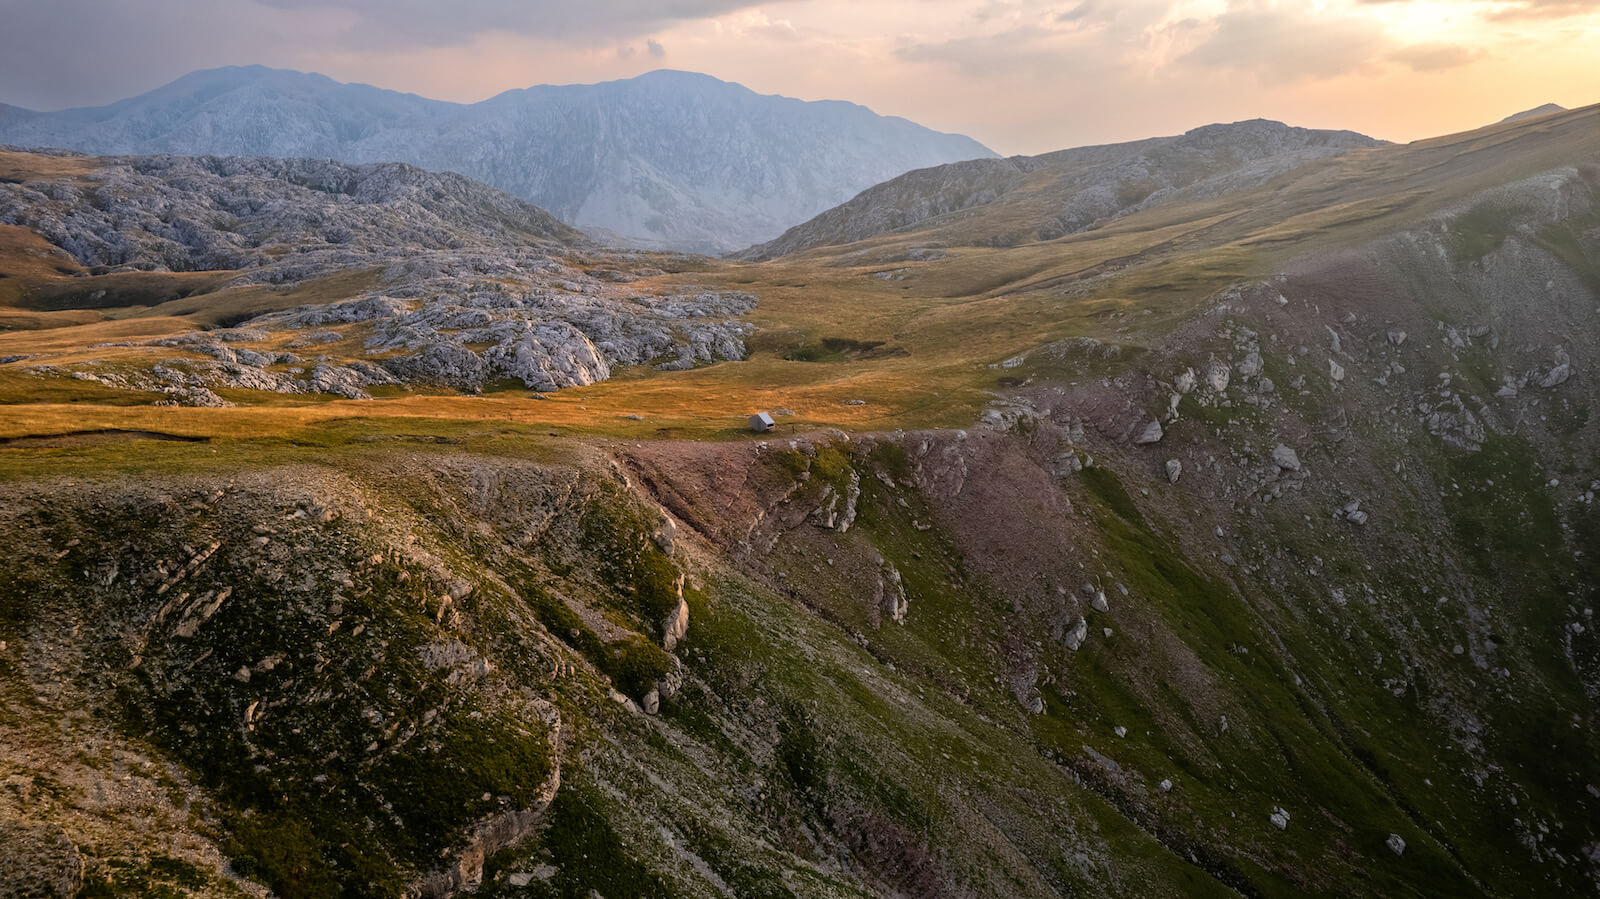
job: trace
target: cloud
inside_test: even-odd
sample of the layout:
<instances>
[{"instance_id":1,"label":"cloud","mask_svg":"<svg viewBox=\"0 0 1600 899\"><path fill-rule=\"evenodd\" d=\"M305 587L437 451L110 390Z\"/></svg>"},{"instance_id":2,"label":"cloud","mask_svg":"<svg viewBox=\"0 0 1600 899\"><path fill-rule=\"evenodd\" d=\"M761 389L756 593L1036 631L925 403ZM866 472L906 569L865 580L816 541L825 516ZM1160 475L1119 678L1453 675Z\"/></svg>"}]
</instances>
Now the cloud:
<instances>
[{"instance_id":1,"label":"cloud","mask_svg":"<svg viewBox=\"0 0 1600 899\"><path fill-rule=\"evenodd\" d=\"M1600 12L1600 0L1456 0L1459 6L1470 11L1484 15L1490 22L1517 19L1557 19L1584 15ZM1397 5L1412 2L1412 0L1355 0L1360 5Z\"/></svg>"},{"instance_id":2,"label":"cloud","mask_svg":"<svg viewBox=\"0 0 1600 899\"><path fill-rule=\"evenodd\" d=\"M895 49L895 57L902 62L940 64L970 78L991 78L1026 72L1057 84L1063 77L1119 77L1145 65L1137 58L1149 50L1161 22L1169 15L1169 0L1147 0L1107 4L1094 0L1085 0L1063 11L1057 3L1014 4L1005 28L939 40L926 40L904 43Z\"/></svg>"},{"instance_id":3,"label":"cloud","mask_svg":"<svg viewBox=\"0 0 1600 899\"><path fill-rule=\"evenodd\" d=\"M280 65L300 64L331 46L326 36L351 24L349 14L310 10L290 13L264 7L248 0L151 0L135 4L121 0L0 0L0 85L2 101L39 109L107 102L165 83L195 69L263 61L266 52Z\"/></svg>"},{"instance_id":4,"label":"cloud","mask_svg":"<svg viewBox=\"0 0 1600 899\"><path fill-rule=\"evenodd\" d=\"M1516 0L1503 5L1489 17L1493 20L1536 19L1558 19L1590 14L1600 11L1600 0Z\"/></svg>"},{"instance_id":5,"label":"cloud","mask_svg":"<svg viewBox=\"0 0 1600 899\"><path fill-rule=\"evenodd\" d=\"M1231 69L1253 73L1264 83L1277 85L1317 79L1330 79L1367 68L1387 51L1389 42L1379 24L1362 18L1280 7L1231 8L1216 18L1213 31L1197 46L1181 57L1179 62L1207 68Z\"/></svg>"},{"instance_id":6,"label":"cloud","mask_svg":"<svg viewBox=\"0 0 1600 899\"><path fill-rule=\"evenodd\" d=\"M599 40L635 37L653 33L678 22L710 18L763 4L763 0L584 0L455 0L445 3L429 0L254 0L262 5L288 10L338 10L355 15L357 22L344 37L353 47L433 47L463 45L488 32L503 32L550 40Z\"/></svg>"},{"instance_id":7,"label":"cloud","mask_svg":"<svg viewBox=\"0 0 1600 899\"><path fill-rule=\"evenodd\" d=\"M653 39L648 39L646 42L647 52L650 57L656 59L664 58L666 54L664 46L659 42Z\"/></svg>"},{"instance_id":8,"label":"cloud","mask_svg":"<svg viewBox=\"0 0 1600 899\"><path fill-rule=\"evenodd\" d=\"M1045 32L1037 28L1027 27L986 35L970 35L937 42L922 42L907 44L896 48L895 57L904 62L943 64L970 78L988 78L1047 62L1055 58L1055 54L1042 44Z\"/></svg>"},{"instance_id":9,"label":"cloud","mask_svg":"<svg viewBox=\"0 0 1600 899\"><path fill-rule=\"evenodd\" d=\"M1418 72L1437 72L1469 64L1485 55L1483 51L1447 44L1419 44L1398 49L1390 53L1388 59L1403 64Z\"/></svg>"}]
</instances>

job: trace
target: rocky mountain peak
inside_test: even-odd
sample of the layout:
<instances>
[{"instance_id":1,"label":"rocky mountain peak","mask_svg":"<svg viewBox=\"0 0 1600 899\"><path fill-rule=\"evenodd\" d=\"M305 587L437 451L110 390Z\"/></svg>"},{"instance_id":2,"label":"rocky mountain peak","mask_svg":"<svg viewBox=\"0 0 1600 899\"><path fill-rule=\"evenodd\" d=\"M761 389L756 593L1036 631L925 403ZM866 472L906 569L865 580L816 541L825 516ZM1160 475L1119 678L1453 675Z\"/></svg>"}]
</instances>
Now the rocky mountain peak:
<instances>
[{"instance_id":1,"label":"rocky mountain peak","mask_svg":"<svg viewBox=\"0 0 1600 899\"><path fill-rule=\"evenodd\" d=\"M254 66L198 71L148 93L103 107L52 112L0 109L0 143L34 147L63 147L95 154L155 154L320 157L356 163L395 161L467 175L549 210L559 218L606 240L633 246L722 252L775 236L785 228L906 170L995 154L970 138L938 132L849 103L768 96L706 75L667 69L596 85L545 85L506 92L476 104L449 103L359 84L344 84L320 75Z\"/></svg>"}]
</instances>

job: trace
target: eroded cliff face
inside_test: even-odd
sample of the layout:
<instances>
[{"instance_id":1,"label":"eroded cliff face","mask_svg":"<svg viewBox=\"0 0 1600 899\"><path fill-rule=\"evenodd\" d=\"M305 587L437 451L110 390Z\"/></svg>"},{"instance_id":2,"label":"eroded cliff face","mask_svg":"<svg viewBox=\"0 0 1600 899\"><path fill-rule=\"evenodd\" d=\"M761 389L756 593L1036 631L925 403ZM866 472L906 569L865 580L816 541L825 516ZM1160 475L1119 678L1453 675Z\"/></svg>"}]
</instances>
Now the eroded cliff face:
<instances>
[{"instance_id":1,"label":"eroded cliff face","mask_svg":"<svg viewBox=\"0 0 1600 899\"><path fill-rule=\"evenodd\" d=\"M1593 881L1595 650L1590 614L1595 517L1496 435L1474 452L1443 444L1394 471L1365 450L1360 415L1342 442L1281 430L1326 407L1261 410L1248 348L1227 357L1235 375L1184 393L1158 444L1132 442L1147 412L1113 386L1043 407L1036 395L970 432L806 436L750 443L614 445L557 441L515 450L351 448L310 464L197 456L189 473L110 472L14 479L5 486L8 580L1 597L7 781L0 825L61 850L6 861L34 878L122 891L159 884L195 895L444 895L471 888L490 894L1013 895L1450 891L1502 895L1587 888ZM1429 440L1425 419L1390 425ZM1174 484L1165 460L1185 460Z\"/></svg>"}]
</instances>

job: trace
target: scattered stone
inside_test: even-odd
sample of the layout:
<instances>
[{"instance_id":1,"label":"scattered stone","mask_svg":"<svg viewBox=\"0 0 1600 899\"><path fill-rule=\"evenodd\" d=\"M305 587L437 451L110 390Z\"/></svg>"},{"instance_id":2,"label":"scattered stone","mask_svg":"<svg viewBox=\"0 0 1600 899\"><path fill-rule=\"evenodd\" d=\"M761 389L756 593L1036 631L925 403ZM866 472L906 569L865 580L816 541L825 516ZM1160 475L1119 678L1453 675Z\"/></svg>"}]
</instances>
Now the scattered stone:
<instances>
[{"instance_id":1,"label":"scattered stone","mask_svg":"<svg viewBox=\"0 0 1600 899\"><path fill-rule=\"evenodd\" d=\"M1162 793L1170 792L1173 787L1173 782L1169 779L1164 779L1158 784L1158 788Z\"/></svg>"},{"instance_id":2,"label":"scattered stone","mask_svg":"<svg viewBox=\"0 0 1600 899\"><path fill-rule=\"evenodd\" d=\"M1183 467L1181 461L1176 459L1172 459L1167 461L1165 465L1166 475L1169 482L1173 484L1177 483L1182 473Z\"/></svg>"},{"instance_id":3,"label":"scattered stone","mask_svg":"<svg viewBox=\"0 0 1600 899\"><path fill-rule=\"evenodd\" d=\"M1113 728L1113 731L1118 738L1126 738L1127 732L1126 727L1118 725Z\"/></svg>"},{"instance_id":4,"label":"scattered stone","mask_svg":"<svg viewBox=\"0 0 1600 899\"><path fill-rule=\"evenodd\" d=\"M1387 846L1398 856L1403 854L1407 844L1399 834L1391 833L1386 841Z\"/></svg>"},{"instance_id":5,"label":"scattered stone","mask_svg":"<svg viewBox=\"0 0 1600 899\"><path fill-rule=\"evenodd\" d=\"M1339 383L1345 379L1345 370L1336 360L1329 359L1329 375L1332 380Z\"/></svg>"},{"instance_id":6,"label":"scattered stone","mask_svg":"<svg viewBox=\"0 0 1600 899\"><path fill-rule=\"evenodd\" d=\"M1280 807L1276 807L1269 817L1269 821L1280 830L1286 830L1290 819L1289 813Z\"/></svg>"},{"instance_id":7,"label":"scattered stone","mask_svg":"<svg viewBox=\"0 0 1600 899\"><path fill-rule=\"evenodd\" d=\"M1539 382L1540 387L1546 389L1552 389L1566 382L1571 374L1570 363L1564 362L1551 369Z\"/></svg>"},{"instance_id":8,"label":"scattered stone","mask_svg":"<svg viewBox=\"0 0 1600 899\"><path fill-rule=\"evenodd\" d=\"M1397 347L1403 345L1408 336L1406 332L1402 330L1390 330L1387 335L1388 342L1392 345Z\"/></svg>"},{"instance_id":9,"label":"scattered stone","mask_svg":"<svg viewBox=\"0 0 1600 899\"><path fill-rule=\"evenodd\" d=\"M1352 523L1359 525L1365 525L1368 520L1368 514L1360 509L1360 500L1355 500L1348 503L1339 510L1339 516Z\"/></svg>"}]
</instances>

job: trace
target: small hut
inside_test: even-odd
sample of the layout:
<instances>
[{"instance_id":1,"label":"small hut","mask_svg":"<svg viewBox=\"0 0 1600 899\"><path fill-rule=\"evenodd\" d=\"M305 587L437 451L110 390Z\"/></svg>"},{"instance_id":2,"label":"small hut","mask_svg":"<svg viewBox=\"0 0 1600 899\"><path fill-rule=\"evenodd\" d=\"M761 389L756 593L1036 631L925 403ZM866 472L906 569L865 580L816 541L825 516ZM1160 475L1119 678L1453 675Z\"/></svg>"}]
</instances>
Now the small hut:
<instances>
[{"instance_id":1,"label":"small hut","mask_svg":"<svg viewBox=\"0 0 1600 899\"><path fill-rule=\"evenodd\" d=\"M760 433L770 431L775 425L775 420L769 412L759 412L749 417L749 426L755 432Z\"/></svg>"}]
</instances>

